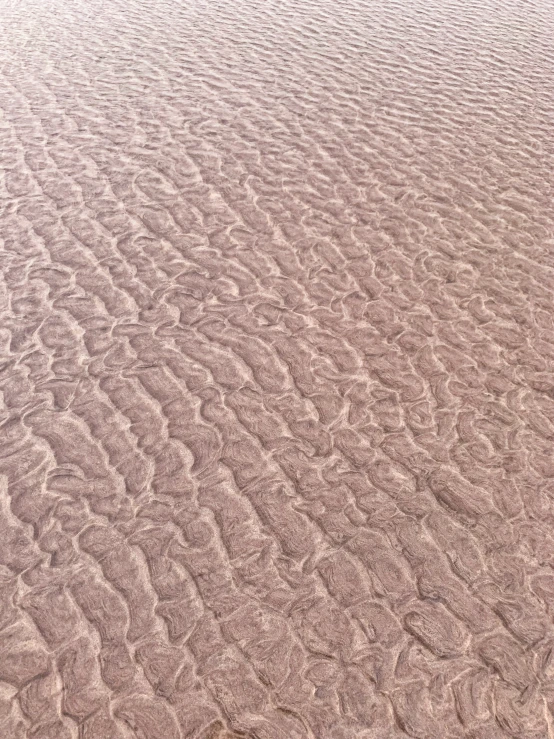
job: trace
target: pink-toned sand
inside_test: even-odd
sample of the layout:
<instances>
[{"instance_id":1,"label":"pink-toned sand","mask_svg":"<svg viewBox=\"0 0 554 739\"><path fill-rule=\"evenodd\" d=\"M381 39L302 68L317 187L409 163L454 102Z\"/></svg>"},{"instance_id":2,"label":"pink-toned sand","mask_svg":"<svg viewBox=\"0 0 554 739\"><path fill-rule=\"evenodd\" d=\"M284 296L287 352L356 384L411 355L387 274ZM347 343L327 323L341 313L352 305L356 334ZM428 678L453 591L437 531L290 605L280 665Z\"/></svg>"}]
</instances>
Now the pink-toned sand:
<instances>
[{"instance_id":1,"label":"pink-toned sand","mask_svg":"<svg viewBox=\"0 0 554 739\"><path fill-rule=\"evenodd\" d=\"M474 0L0 0L0 535L0 738L18 739L554 739L554 9L551 2Z\"/></svg>"}]
</instances>

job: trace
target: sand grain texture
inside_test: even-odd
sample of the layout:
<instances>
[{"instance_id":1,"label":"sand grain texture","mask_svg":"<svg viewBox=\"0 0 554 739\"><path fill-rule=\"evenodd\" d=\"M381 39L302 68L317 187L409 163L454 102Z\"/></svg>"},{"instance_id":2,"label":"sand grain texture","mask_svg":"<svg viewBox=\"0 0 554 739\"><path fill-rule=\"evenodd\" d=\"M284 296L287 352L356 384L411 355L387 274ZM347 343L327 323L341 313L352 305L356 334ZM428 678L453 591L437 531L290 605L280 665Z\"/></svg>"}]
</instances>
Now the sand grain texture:
<instances>
[{"instance_id":1,"label":"sand grain texture","mask_svg":"<svg viewBox=\"0 0 554 739\"><path fill-rule=\"evenodd\" d=\"M554 16L551 2L322 0L182 0L0 0L0 737L15 739L542 739L554 738L554 138Z\"/></svg>"}]
</instances>

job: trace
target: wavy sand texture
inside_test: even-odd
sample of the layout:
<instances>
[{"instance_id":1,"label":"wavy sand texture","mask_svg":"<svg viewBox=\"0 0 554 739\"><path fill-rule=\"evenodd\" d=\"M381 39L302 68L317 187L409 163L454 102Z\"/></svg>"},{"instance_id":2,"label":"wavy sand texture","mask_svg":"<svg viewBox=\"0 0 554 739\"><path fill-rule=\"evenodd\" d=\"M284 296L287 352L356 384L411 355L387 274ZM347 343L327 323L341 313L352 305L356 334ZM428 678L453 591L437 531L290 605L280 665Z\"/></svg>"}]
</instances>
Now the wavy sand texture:
<instances>
[{"instance_id":1,"label":"wavy sand texture","mask_svg":"<svg viewBox=\"0 0 554 739\"><path fill-rule=\"evenodd\" d=\"M554 737L554 137L554 18L551 2L470 0L0 0L0 159L1 358L0 371L0 737L12 739L544 739Z\"/></svg>"}]
</instances>

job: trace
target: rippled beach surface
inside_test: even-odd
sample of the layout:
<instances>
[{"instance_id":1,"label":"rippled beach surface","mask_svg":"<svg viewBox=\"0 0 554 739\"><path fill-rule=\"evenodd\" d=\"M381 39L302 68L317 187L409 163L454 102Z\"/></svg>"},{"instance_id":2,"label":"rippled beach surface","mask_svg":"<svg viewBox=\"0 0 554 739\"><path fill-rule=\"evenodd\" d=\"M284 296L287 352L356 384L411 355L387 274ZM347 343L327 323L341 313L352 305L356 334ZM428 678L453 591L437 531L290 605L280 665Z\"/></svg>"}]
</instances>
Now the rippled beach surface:
<instances>
[{"instance_id":1,"label":"rippled beach surface","mask_svg":"<svg viewBox=\"0 0 554 739\"><path fill-rule=\"evenodd\" d=\"M0 0L0 677L0 737L18 739L553 739L554 725L554 5L546 0L404 0Z\"/></svg>"}]
</instances>

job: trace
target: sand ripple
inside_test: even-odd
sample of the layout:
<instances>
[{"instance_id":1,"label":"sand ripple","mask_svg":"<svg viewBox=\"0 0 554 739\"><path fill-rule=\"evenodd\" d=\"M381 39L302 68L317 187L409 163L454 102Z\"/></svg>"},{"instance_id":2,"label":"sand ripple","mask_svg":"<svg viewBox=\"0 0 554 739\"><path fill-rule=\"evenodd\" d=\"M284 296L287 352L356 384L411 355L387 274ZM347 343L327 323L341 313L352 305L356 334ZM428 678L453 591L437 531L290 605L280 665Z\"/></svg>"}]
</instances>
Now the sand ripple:
<instances>
[{"instance_id":1,"label":"sand ripple","mask_svg":"<svg viewBox=\"0 0 554 739\"><path fill-rule=\"evenodd\" d=\"M0 609L0 735L9 739L544 739L554 736L554 210L554 58L552 9L547 2L324 0L193 0L0 0Z\"/></svg>"}]
</instances>

